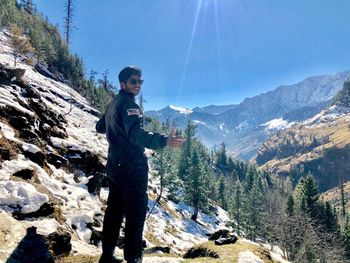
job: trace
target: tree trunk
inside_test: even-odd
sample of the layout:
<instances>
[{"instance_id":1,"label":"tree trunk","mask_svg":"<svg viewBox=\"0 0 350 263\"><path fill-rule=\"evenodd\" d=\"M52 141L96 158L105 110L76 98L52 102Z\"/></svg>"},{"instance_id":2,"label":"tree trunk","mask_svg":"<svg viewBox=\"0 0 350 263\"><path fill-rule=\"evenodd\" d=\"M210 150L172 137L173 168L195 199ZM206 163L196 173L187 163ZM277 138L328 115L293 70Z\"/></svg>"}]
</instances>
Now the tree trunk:
<instances>
[{"instance_id":1,"label":"tree trunk","mask_svg":"<svg viewBox=\"0 0 350 263\"><path fill-rule=\"evenodd\" d=\"M196 206L194 209L194 212L191 218L192 220L196 221L198 216L198 209Z\"/></svg>"}]
</instances>

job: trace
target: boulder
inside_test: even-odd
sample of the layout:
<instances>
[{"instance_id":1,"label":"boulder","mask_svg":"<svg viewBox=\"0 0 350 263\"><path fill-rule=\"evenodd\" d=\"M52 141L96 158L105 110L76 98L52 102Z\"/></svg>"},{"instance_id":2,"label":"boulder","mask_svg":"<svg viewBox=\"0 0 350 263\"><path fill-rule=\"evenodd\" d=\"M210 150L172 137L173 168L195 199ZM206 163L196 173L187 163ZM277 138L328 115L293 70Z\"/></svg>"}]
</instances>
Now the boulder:
<instances>
[{"instance_id":1,"label":"boulder","mask_svg":"<svg viewBox=\"0 0 350 263\"><path fill-rule=\"evenodd\" d=\"M47 162L55 166L56 169L59 169L62 165L66 165L68 162L69 161L60 155L52 152L51 152L46 155Z\"/></svg>"},{"instance_id":2,"label":"boulder","mask_svg":"<svg viewBox=\"0 0 350 263\"><path fill-rule=\"evenodd\" d=\"M39 144L40 143L40 139L37 133L29 129L21 129L23 130L19 130L19 134L20 138L21 138L26 142L35 144Z\"/></svg>"},{"instance_id":3,"label":"boulder","mask_svg":"<svg viewBox=\"0 0 350 263\"><path fill-rule=\"evenodd\" d=\"M8 119L9 123L15 128L16 128L20 129L25 127L26 128L30 129L30 124L28 127L28 123L33 125L34 121L33 117L26 113L21 111L14 107L7 105L6 106L1 108L0 112L0 116L4 117L4 118Z\"/></svg>"},{"instance_id":4,"label":"boulder","mask_svg":"<svg viewBox=\"0 0 350 263\"><path fill-rule=\"evenodd\" d=\"M230 233L229 230L225 229L221 229L217 231L210 235L209 240L213 241L216 240L220 238L228 238L230 237Z\"/></svg>"},{"instance_id":5,"label":"boulder","mask_svg":"<svg viewBox=\"0 0 350 263\"><path fill-rule=\"evenodd\" d=\"M42 152L38 152L34 153L29 151L24 151L24 156L29 159L33 162L37 163L39 166L44 167L44 166L46 162L45 156Z\"/></svg>"},{"instance_id":6,"label":"boulder","mask_svg":"<svg viewBox=\"0 0 350 263\"><path fill-rule=\"evenodd\" d=\"M55 211L53 204L48 203L44 203L37 211L29 213L23 213L19 211L15 211L12 213L13 217L17 219L18 220L24 220L28 218L34 218L45 217L49 216L54 213L54 209Z\"/></svg>"},{"instance_id":7,"label":"boulder","mask_svg":"<svg viewBox=\"0 0 350 263\"><path fill-rule=\"evenodd\" d=\"M25 69L19 68L7 68L6 70L8 74L10 80L12 81L17 80L15 81L20 81L25 73Z\"/></svg>"},{"instance_id":8,"label":"boulder","mask_svg":"<svg viewBox=\"0 0 350 263\"><path fill-rule=\"evenodd\" d=\"M47 69L49 68L45 67L42 63L37 63L34 68L38 72L42 75L46 77L50 78L56 81L58 81L58 80L54 74Z\"/></svg>"},{"instance_id":9,"label":"boulder","mask_svg":"<svg viewBox=\"0 0 350 263\"><path fill-rule=\"evenodd\" d=\"M13 174L13 176L21 178L25 180L31 180L31 179L34 175L34 171L31 169L24 169L22 170L21 170Z\"/></svg>"},{"instance_id":10,"label":"boulder","mask_svg":"<svg viewBox=\"0 0 350 263\"><path fill-rule=\"evenodd\" d=\"M72 248L71 241L71 235L67 232L54 232L49 234L46 238L48 245L49 249L53 251L56 256L60 255L64 256L68 256Z\"/></svg>"},{"instance_id":11,"label":"boulder","mask_svg":"<svg viewBox=\"0 0 350 263\"><path fill-rule=\"evenodd\" d=\"M10 116L8 120L10 125L16 129L18 130L27 129L31 129L31 125L27 118L23 116L13 115L15 116Z\"/></svg>"},{"instance_id":12,"label":"boulder","mask_svg":"<svg viewBox=\"0 0 350 263\"><path fill-rule=\"evenodd\" d=\"M10 160L10 150L8 149L0 149L0 161L2 160L6 161L4 160Z\"/></svg>"},{"instance_id":13,"label":"boulder","mask_svg":"<svg viewBox=\"0 0 350 263\"><path fill-rule=\"evenodd\" d=\"M20 81L25 73L25 69L19 68L14 68L7 65L4 65L0 63L0 78L12 81L17 80L15 81Z\"/></svg>"},{"instance_id":14,"label":"boulder","mask_svg":"<svg viewBox=\"0 0 350 263\"><path fill-rule=\"evenodd\" d=\"M200 246L199 247L195 247L191 248L187 251L183 257L186 258L190 258L205 257L219 258L219 254L217 252L213 251L208 248Z\"/></svg>"},{"instance_id":15,"label":"boulder","mask_svg":"<svg viewBox=\"0 0 350 263\"><path fill-rule=\"evenodd\" d=\"M155 246L157 247L152 247L144 250L144 254L148 254L161 253L159 252L169 254L170 252L170 247L165 247Z\"/></svg>"},{"instance_id":16,"label":"boulder","mask_svg":"<svg viewBox=\"0 0 350 263\"><path fill-rule=\"evenodd\" d=\"M224 238L220 238L214 241L215 245L223 245L232 244L237 243L235 242L239 239L235 236L230 236L232 237Z\"/></svg>"}]
</instances>

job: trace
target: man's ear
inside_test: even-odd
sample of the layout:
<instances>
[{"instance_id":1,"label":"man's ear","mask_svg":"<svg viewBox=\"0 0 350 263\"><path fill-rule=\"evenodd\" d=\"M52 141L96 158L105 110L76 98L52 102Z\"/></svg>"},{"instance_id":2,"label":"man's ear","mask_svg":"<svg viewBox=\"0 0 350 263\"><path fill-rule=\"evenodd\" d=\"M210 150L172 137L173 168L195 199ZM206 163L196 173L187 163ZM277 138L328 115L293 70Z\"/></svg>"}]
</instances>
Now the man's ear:
<instances>
[{"instance_id":1,"label":"man's ear","mask_svg":"<svg viewBox=\"0 0 350 263\"><path fill-rule=\"evenodd\" d=\"M126 88L126 84L124 82L120 82L120 85L122 89L125 89Z\"/></svg>"}]
</instances>

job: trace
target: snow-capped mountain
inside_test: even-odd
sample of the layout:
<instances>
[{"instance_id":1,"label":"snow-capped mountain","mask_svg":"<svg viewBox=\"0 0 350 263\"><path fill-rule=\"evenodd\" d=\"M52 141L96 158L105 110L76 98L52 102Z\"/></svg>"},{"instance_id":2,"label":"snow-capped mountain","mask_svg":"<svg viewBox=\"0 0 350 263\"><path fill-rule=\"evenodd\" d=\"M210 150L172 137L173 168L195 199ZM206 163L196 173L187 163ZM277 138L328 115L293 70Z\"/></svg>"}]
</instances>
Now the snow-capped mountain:
<instances>
[{"instance_id":1,"label":"snow-capped mountain","mask_svg":"<svg viewBox=\"0 0 350 263\"><path fill-rule=\"evenodd\" d=\"M146 115L157 117L161 121L166 121L166 119L176 119L176 123L183 128L186 124L187 120L191 120L198 124L198 137L210 148L225 141L228 148L233 154L245 159L249 159L256 155L258 149L262 142L277 131L293 124L307 119L329 105L332 98L342 87L345 80L350 77L350 71L345 71L340 73L310 77L296 84L290 85L283 85L272 91L256 96L252 98L248 98L238 105L216 106L211 106L184 111L179 110L175 110L170 106L158 111L146 112Z\"/></svg>"}]
</instances>

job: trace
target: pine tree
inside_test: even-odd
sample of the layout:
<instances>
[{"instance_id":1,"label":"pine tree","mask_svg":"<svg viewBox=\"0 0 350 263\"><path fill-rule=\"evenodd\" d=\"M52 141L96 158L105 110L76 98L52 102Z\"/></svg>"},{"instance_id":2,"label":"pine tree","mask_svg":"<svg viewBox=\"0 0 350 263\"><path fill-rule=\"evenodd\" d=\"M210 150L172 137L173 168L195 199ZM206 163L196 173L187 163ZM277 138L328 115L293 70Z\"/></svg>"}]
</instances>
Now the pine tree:
<instances>
[{"instance_id":1,"label":"pine tree","mask_svg":"<svg viewBox=\"0 0 350 263\"><path fill-rule=\"evenodd\" d=\"M240 235L240 232L243 219L243 205L244 201L243 190L241 184L239 180L236 181L235 188L233 198L233 203L232 212L231 212L233 215L237 225L237 234Z\"/></svg>"},{"instance_id":2,"label":"pine tree","mask_svg":"<svg viewBox=\"0 0 350 263\"><path fill-rule=\"evenodd\" d=\"M349 79L344 82L343 89L338 92L334 99L336 104L340 106L349 107L350 107L350 79Z\"/></svg>"},{"instance_id":3,"label":"pine tree","mask_svg":"<svg viewBox=\"0 0 350 263\"><path fill-rule=\"evenodd\" d=\"M227 206L226 197L225 193L226 187L225 188L226 184L225 177L223 176L220 177L219 188L219 197L221 204L222 208L226 210L227 210Z\"/></svg>"},{"instance_id":4,"label":"pine tree","mask_svg":"<svg viewBox=\"0 0 350 263\"><path fill-rule=\"evenodd\" d=\"M228 158L228 162L227 166L228 166L227 168L230 173L232 173L235 169L235 165L233 160L232 157L230 157Z\"/></svg>"},{"instance_id":5,"label":"pine tree","mask_svg":"<svg viewBox=\"0 0 350 263\"><path fill-rule=\"evenodd\" d=\"M262 199L262 195L261 191L259 187L257 178L254 178L252 187L248 193L247 204L246 202L247 216L247 229L248 235L254 242L256 238L257 237L262 225L261 224L262 214L263 208Z\"/></svg>"},{"instance_id":6,"label":"pine tree","mask_svg":"<svg viewBox=\"0 0 350 263\"><path fill-rule=\"evenodd\" d=\"M296 188L295 192L300 208L304 211L308 213L309 213L312 218L317 218L319 214L319 197L320 195L318 190L317 185L312 174L309 173L306 177L301 178Z\"/></svg>"},{"instance_id":7,"label":"pine tree","mask_svg":"<svg viewBox=\"0 0 350 263\"><path fill-rule=\"evenodd\" d=\"M194 209L193 215L190 219L197 220L198 213L200 209L206 211L208 207L209 201L209 187L208 182L209 184L208 175L205 169L205 162L200 154L201 149L203 146L197 142L192 151L191 156L189 160L189 166L186 171L185 184L186 199L189 203Z\"/></svg>"},{"instance_id":8,"label":"pine tree","mask_svg":"<svg viewBox=\"0 0 350 263\"><path fill-rule=\"evenodd\" d=\"M344 182L343 175L341 174L339 175L340 187L341 200L342 212L342 216L344 217L346 215L345 202L344 185Z\"/></svg>"},{"instance_id":9,"label":"pine tree","mask_svg":"<svg viewBox=\"0 0 350 263\"><path fill-rule=\"evenodd\" d=\"M329 202L325 202L322 216L324 227L325 225L325 230L329 232L337 232L339 226L335 215Z\"/></svg>"},{"instance_id":10,"label":"pine tree","mask_svg":"<svg viewBox=\"0 0 350 263\"><path fill-rule=\"evenodd\" d=\"M216 164L219 169L223 170L223 171L227 169L227 160L226 145L227 144L223 143L221 144L221 148L218 154L217 163L218 164Z\"/></svg>"},{"instance_id":11,"label":"pine tree","mask_svg":"<svg viewBox=\"0 0 350 263\"><path fill-rule=\"evenodd\" d=\"M294 203L295 205L294 199L292 194L290 194L288 195L287 206L287 214L290 218L291 217L294 215Z\"/></svg>"},{"instance_id":12,"label":"pine tree","mask_svg":"<svg viewBox=\"0 0 350 263\"><path fill-rule=\"evenodd\" d=\"M245 191L248 192L252 189L255 177L256 177L256 173L257 173L255 169L251 166L250 166L247 171L247 172L245 176Z\"/></svg>"},{"instance_id":13,"label":"pine tree","mask_svg":"<svg viewBox=\"0 0 350 263\"><path fill-rule=\"evenodd\" d=\"M185 142L182 147L182 149L179 166L179 178L184 181L185 180L186 172L189 166L189 161L191 157L193 148L193 142L195 134L196 128L196 126L190 121L188 121L185 131Z\"/></svg>"},{"instance_id":14,"label":"pine tree","mask_svg":"<svg viewBox=\"0 0 350 263\"><path fill-rule=\"evenodd\" d=\"M72 33L72 27L73 9L73 0L67 0L66 5L66 11L65 24L64 31L65 29L65 33L66 43L67 47L69 47L71 35Z\"/></svg>"}]
</instances>

